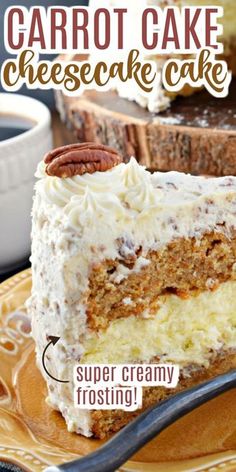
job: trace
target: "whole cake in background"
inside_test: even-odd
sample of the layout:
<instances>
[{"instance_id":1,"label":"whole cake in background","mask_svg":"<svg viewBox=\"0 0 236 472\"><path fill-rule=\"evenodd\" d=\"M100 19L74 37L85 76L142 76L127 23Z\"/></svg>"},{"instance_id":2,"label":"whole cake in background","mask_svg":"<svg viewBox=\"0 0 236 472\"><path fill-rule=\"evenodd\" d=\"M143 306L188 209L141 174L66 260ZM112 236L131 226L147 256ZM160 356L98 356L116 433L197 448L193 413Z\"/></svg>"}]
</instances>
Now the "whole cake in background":
<instances>
[{"instance_id":1,"label":"whole cake in background","mask_svg":"<svg viewBox=\"0 0 236 472\"><path fill-rule=\"evenodd\" d=\"M215 0L211 2L208 0L140 0L136 1L132 0L107 0L106 6L121 8L123 6L132 10L132 14L133 22L130 26L130 35L132 38L132 27L136 32L137 26L140 22L141 11L139 7L145 6L159 6L157 7L174 6L182 7L189 6L210 6L208 5L221 6L224 8L224 16L218 19L218 23L223 25L223 35L218 40L223 42L224 48L223 58L228 62L229 68L235 76L236 74L236 0ZM168 93L161 85L157 87L155 91L147 96L146 94L142 94L142 90L138 95L132 85L124 84L121 83L117 88L117 91L121 97L135 101L141 106L148 109L149 111L157 113L166 109L170 104L172 100L176 97L177 93ZM161 71L165 61L166 55L158 56L148 56L148 58L157 62L157 70ZM187 85L179 92L179 95L187 96L197 90ZM98 8L98 4L97 0L89 0L89 6ZM96 57L90 56L97 60L98 54L96 52ZM180 58L185 56L177 55Z\"/></svg>"},{"instance_id":2,"label":"whole cake in background","mask_svg":"<svg viewBox=\"0 0 236 472\"><path fill-rule=\"evenodd\" d=\"M133 158L126 165L115 151L107 147L89 143L69 145L52 151L38 167L33 210L32 251L32 294L28 304L29 312L32 317L32 334L36 344L37 362L48 386L48 402L64 416L69 431L102 438L119 429L139 413L119 410L101 411L76 410L73 403L73 367L79 363L146 363L171 362L179 365L181 370L180 382L175 390L162 387L145 388L143 394L143 409L178 391L236 367L236 177L204 178L173 172L151 174ZM60 341L51 349L46 363L51 374L58 379L70 379L70 384L57 383L46 375L41 362L42 354L50 335L60 336Z\"/></svg>"}]
</instances>

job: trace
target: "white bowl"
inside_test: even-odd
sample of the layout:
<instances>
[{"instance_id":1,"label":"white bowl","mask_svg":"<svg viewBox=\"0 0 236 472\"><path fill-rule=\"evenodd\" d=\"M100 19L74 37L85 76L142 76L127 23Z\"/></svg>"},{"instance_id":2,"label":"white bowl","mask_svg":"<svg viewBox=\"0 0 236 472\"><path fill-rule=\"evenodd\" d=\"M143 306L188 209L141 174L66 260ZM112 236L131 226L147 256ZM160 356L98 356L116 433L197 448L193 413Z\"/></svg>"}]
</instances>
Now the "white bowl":
<instances>
[{"instance_id":1,"label":"white bowl","mask_svg":"<svg viewBox=\"0 0 236 472\"><path fill-rule=\"evenodd\" d=\"M42 103L32 98L26 96L15 94L0 93L0 113L12 114L22 116L35 122L35 126L22 134L13 138L4 141L0 141L0 273L4 272L12 266L18 264L29 256L30 250L31 213L33 190L35 180L34 176L38 162L40 161L46 152L52 148L51 118L49 109Z\"/></svg>"}]
</instances>

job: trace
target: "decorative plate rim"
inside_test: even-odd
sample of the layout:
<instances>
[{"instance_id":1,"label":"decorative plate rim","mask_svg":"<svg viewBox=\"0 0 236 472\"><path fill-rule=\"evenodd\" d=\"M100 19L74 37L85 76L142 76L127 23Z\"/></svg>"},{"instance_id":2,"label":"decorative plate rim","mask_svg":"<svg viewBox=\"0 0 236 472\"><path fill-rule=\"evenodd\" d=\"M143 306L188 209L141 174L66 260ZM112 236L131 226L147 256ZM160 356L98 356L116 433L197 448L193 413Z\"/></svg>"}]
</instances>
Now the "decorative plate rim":
<instances>
[{"instance_id":1,"label":"decorative plate rim","mask_svg":"<svg viewBox=\"0 0 236 472\"><path fill-rule=\"evenodd\" d=\"M120 472L167 472L192 472L196 471L203 472L236 472L236 451L233 450L182 461L168 462L163 462L159 463L155 462L137 462L130 460L120 468ZM24 445L6 445L0 444L0 460L11 462L30 472L38 472L43 470L49 465L54 465L58 463L59 457L53 459L46 452L46 457L42 457L38 454L24 450ZM9 278L0 284L0 304L6 296L18 292L31 277L31 269L26 269ZM74 453L70 453L67 451L61 451L63 457L60 458L61 463L71 459L72 456L77 457ZM41 442L41 446L46 448L46 443ZM71 457L66 458L67 454ZM0 409L1 412L1 404Z\"/></svg>"}]
</instances>

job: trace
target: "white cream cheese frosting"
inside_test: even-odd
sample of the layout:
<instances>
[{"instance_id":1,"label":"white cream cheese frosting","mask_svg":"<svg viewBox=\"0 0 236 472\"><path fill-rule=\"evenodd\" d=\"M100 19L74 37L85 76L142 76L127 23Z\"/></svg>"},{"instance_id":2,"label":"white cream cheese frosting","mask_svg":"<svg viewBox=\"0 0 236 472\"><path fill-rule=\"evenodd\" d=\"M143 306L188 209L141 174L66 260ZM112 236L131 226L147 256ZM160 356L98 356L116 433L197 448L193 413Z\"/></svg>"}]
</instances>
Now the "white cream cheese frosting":
<instances>
[{"instance_id":1,"label":"white cream cheese frosting","mask_svg":"<svg viewBox=\"0 0 236 472\"><path fill-rule=\"evenodd\" d=\"M235 226L236 198L236 177L209 178L196 177L175 172L162 173L158 172L152 174L137 163L132 157L128 164L121 164L104 173L99 172L63 179L45 175L44 163L40 163L36 176L40 179L36 186L37 194L36 199L40 197L40 205L44 207L43 211L53 213L53 220L57 218L72 230L81 231L89 247L89 240L93 241L96 234L96 242L106 246L106 257L114 257L114 243L116 239L125 236L138 245L160 247L179 237L198 237L201 233L215 229L219 225L225 224L225 232ZM85 226L86 222L90 225L89 229ZM108 230L104 235L104 228Z\"/></svg>"}]
</instances>

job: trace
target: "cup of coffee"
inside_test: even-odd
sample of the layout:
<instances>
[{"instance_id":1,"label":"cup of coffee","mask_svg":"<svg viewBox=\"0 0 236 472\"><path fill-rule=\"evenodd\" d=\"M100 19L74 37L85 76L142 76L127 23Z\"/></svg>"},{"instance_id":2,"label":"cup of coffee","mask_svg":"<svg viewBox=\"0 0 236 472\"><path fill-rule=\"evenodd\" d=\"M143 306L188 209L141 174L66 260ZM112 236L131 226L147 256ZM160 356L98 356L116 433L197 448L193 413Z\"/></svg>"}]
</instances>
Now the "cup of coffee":
<instances>
[{"instance_id":1,"label":"cup of coffee","mask_svg":"<svg viewBox=\"0 0 236 472\"><path fill-rule=\"evenodd\" d=\"M43 155L52 148L51 118L49 109L42 103L32 98L18 94L0 93L0 229L0 274L9 271L26 260L30 253L30 241L31 221L30 216L32 204L33 189L35 180L34 176L38 162L42 159Z\"/></svg>"}]
</instances>

